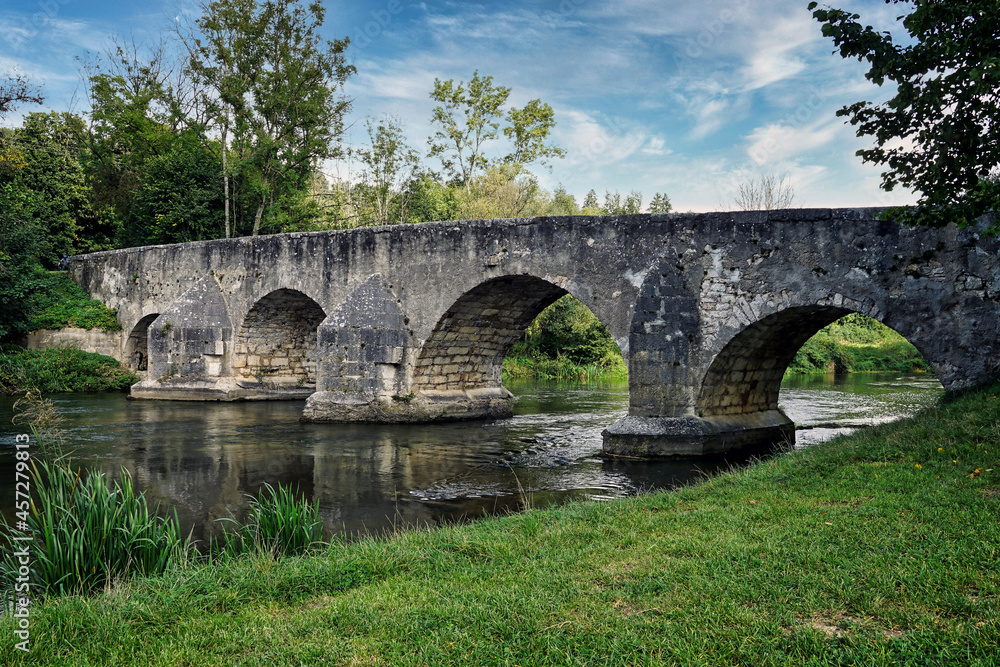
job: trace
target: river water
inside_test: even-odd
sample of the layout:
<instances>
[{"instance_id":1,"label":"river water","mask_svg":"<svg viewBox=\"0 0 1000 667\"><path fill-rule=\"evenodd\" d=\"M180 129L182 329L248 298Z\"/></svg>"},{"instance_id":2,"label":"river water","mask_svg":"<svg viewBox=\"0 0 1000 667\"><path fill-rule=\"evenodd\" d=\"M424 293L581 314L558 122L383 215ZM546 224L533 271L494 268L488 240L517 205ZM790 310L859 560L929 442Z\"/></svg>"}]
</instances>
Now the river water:
<instances>
[{"instance_id":1,"label":"river water","mask_svg":"<svg viewBox=\"0 0 1000 667\"><path fill-rule=\"evenodd\" d=\"M301 492L318 502L328 532L350 535L378 533L397 528L453 522L497 512L517 511L527 502L536 507L578 499L609 499L649 489L671 488L730 465L729 461L667 462L609 461L601 458L601 430L627 413L628 391L626 382L580 384L525 382L506 385L518 398L512 419L427 425L350 425L300 423L301 401L228 403L129 401L122 394L68 394L50 396L64 420L65 440L74 464L100 469L118 479L124 467L151 501L177 513L185 533L193 527L195 538L204 540L221 532L220 518L244 515L248 494L256 494L264 483L297 485ZM807 446L861 426L893 420L935 403L943 389L933 376L900 377L896 374L853 374L840 376L796 376L785 380L780 397L781 408L798 424L797 446ZM14 500L14 437L24 429L10 425L14 399L0 396L0 509L10 519Z\"/></svg>"}]
</instances>

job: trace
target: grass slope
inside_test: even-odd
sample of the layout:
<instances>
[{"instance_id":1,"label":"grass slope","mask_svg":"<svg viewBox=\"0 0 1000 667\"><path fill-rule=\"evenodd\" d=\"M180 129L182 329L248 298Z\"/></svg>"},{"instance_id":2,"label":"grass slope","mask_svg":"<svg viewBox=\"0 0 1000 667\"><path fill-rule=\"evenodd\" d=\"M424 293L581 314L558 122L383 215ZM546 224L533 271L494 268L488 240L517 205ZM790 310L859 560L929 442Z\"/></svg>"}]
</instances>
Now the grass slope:
<instances>
[{"instance_id":1,"label":"grass slope","mask_svg":"<svg viewBox=\"0 0 1000 667\"><path fill-rule=\"evenodd\" d=\"M582 503L457 526L334 545L314 555L279 560L259 557L181 569L167 576L122 585L96 597L51 599L31 609L31 654L14 650L12 618L0 619L0 664L283 665L990 665L1000 661L1000 384L953 398L912 419L865 431L681 489L603 503Z\"/></svg>"}]
</instances>

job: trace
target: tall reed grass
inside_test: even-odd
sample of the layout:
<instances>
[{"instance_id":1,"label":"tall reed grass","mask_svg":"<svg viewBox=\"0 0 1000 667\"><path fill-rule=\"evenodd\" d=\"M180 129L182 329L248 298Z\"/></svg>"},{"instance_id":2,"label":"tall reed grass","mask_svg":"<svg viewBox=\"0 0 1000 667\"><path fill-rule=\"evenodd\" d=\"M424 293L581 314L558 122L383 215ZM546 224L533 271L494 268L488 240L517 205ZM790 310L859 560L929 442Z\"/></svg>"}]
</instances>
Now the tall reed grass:
<instances>
[{"instance_id":1,"label":"tall reed grass","mask_svg":"<svg viewBox=\"0 0 1000 667\"><path fill-rule=\"evenodd\" d=\"M312 548L322 545L323 532L322 522L317 503L295 498L296 494L291 488L280 485L276 488L265 482L257 498L249 497L250 507L247 517L241 524L232 519L223 519L233 527L226 531L224 543L214 547L212 551L230 557L252 554L270 553L276 558L301 554Z\"/></svg>"},{"instance_id":2,"label":"tall reed grass","mask_svg":"<svg viewBox=\"0 0 1000 667\"><path fill-rule=\"evenodd\" d=\"M35 495L28 513L26 531L8 529L4 537L9 543L0 562L0 575L8 586L16 579L18 566L14 554L14 535L31 535L31 590L44 595L88 594L126 577L162 574L185 556L185 540L181 537L176 516L165 518L158 516L155 508L150 508L143 495L135 492L130 475L124 469L121 482L110 482L102 472L85 473L60 464L38 459L33 462L33 488Z\"/></svg>"}]
</instances>

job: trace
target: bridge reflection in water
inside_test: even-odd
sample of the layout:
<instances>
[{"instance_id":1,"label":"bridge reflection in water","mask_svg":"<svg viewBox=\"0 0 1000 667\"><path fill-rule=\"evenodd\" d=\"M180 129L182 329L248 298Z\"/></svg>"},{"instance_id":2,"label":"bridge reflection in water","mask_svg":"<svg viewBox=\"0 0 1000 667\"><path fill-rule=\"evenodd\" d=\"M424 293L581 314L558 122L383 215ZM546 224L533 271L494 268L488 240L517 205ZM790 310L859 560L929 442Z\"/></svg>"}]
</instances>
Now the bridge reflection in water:
<instances>
[{"instance_id":1,"label":"bridge reflection in water","mask_svg":"<svg viewBox=\"0 0 1000 667\"><path fill-rule=\"evenodd\" d=\"M633 461L601 458L601 429L625 413L628 403L627 387L621 382L581 385L520 383L512 387L518 398L515 417L500 420L426 425L311 424L298 421L302 402L227 403L209 406L192 402L128 401L121 395L57 395L52 398L66 419L67 445L78 446L73 462L118 476L123 466L150 500L171 512L176 509L186 532L193 526L195 538L204 540L220 532L219 517L238 516L246 510L246 494L256 495L263 483L297 486L306 497L317 499L329 533L355 534L442 523L519 509L527 496L536 507L573 499L606 499L674 485L730 464L723 458L694 461ZM785 384L781 406L800 424L869 423L910 413L934 401L942 389L932 377L902 381L892 374L874 377L859 374L834 378L806 376ZM0 428L0 473L13 478L13 431L8 417ZM0 510L13 520L13 487L0 487ZM804 440L831 436L833 430L803 430ZM0 416L9 415L13 399L0 397Z\"/></svg>"}]
</instances>

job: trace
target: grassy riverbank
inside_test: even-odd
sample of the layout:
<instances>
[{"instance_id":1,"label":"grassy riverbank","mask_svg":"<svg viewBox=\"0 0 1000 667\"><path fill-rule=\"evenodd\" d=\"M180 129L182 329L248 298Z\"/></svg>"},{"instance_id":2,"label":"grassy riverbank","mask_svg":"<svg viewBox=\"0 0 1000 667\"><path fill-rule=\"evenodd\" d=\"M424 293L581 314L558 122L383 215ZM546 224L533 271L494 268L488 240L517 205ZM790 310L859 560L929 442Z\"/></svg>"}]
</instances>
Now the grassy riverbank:
<instances>
[{"instance_id":1,"label":"grassy riverbank","mask_svg":"<svg viewBox=\"0 0 1000 667\"><path fill-rule=\"evenodd\" d=\"M583 503L458 526L335 545L306 557L240 559L211 566L188 566L166 576L122 584L94 597L50 599L31 608L31 654L15 651L12 619L0 617L0 664L280 665L293 664L379 665L568 665L721 665L1000 665L1000 384L951 399L913 419L865 431L685 488L606 503Z\"/></svg>"},{"instance_id":2,"label":"grassy riverbank","mask_svg":"<svg viewBox=\"0 0 1000 667\"><path fill-rule=\"evenodd\" d=\"M873 319L854 312L821 329L802 346L787 369L788 373L834 372L839 373L884 371L906 373L929 371L930 366L916 348L897 332Z\"/></svg>"}]
</instances>

